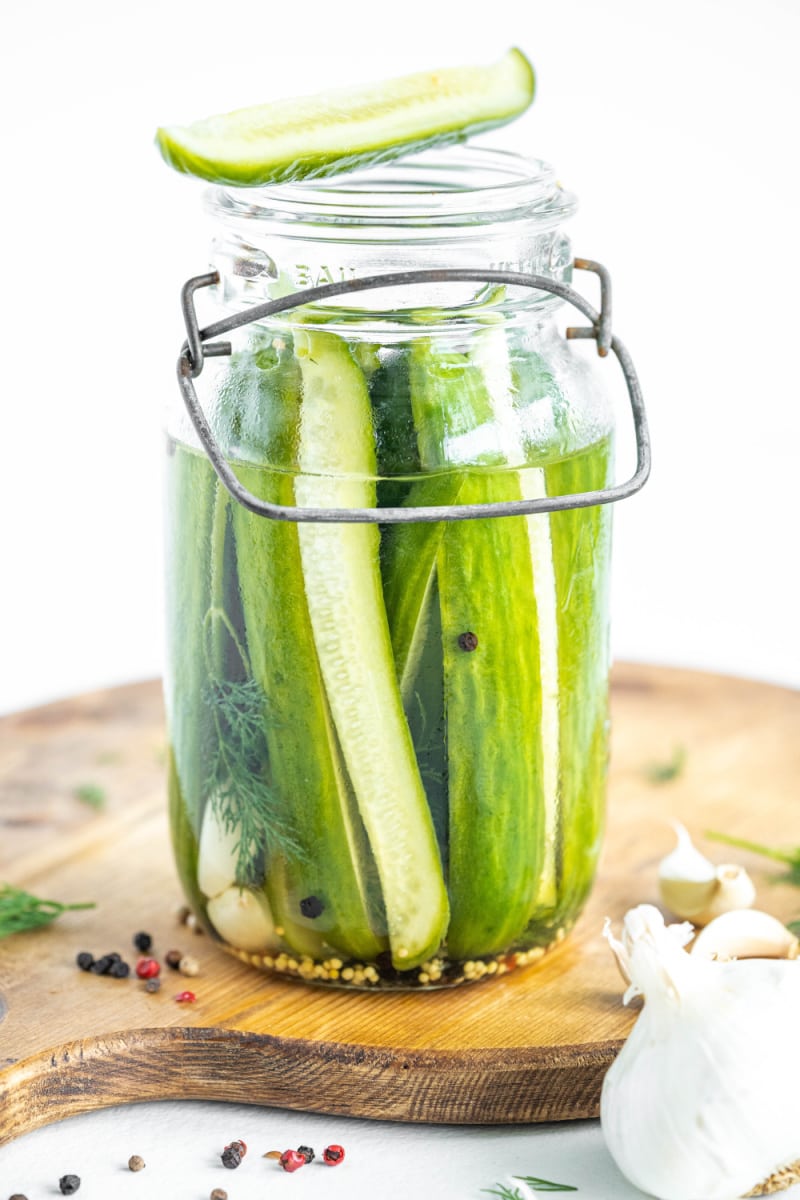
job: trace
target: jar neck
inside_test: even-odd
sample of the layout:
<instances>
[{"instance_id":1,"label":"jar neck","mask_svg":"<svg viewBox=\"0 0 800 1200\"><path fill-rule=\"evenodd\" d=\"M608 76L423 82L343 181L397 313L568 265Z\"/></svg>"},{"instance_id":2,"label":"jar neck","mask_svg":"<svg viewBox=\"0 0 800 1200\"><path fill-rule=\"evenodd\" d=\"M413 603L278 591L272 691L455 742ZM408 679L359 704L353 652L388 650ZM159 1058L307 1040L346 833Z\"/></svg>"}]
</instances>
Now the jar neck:
<instances>
[{"instance_id":1,"label":"jar neck","mask_svg":"<svg viewBox=\"0 0 800 1200\"><path fill-rule=\"evenodd\" d=\"M257 189L210 188L205 205L213 220L212 265L221 278L217 296L226 309L236 310L321 284L414 269L451 268L512 270L569 282L573 250L560 225L575 211L575 198L556 183L553 168L542 162L502 151L461 147L418 155L379 167L328 179ZM427 283L363 293L356 298L342 298L328 304L336 313L389 318L391 314L417 308L454 309L485 302L486 287L478 283ZM552 295L523 288L507 288L500 299L505 306L550 312L559 302Z\"/></svg>"}]
</instances>

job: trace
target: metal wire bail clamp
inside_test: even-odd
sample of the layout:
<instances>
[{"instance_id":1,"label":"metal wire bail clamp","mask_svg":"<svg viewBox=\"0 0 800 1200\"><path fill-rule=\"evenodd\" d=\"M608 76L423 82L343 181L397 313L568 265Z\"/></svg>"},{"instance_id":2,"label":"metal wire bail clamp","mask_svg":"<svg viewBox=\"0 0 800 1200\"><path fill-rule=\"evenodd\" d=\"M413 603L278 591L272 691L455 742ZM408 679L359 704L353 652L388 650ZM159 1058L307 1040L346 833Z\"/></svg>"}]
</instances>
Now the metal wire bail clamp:
<instances>
[{"instance_id":1,"label":"metal wire bail clamp","mask_svg":"<svg viewBox=\"0 0 800 1200\"><path fill-rule=\"evenodd\" d=\"M650 440L641 389L632 360L623 344L611 332L610 276L605 268L591 260L575 259L573 267L598 274L601 286L601 307L599 313L580 294L566 284L545 277L509 271L448 268L390 273L318 286L269 301L199 329L194 303L195 291L220 282L216 271L191 278L182 288L181 299L187 335L178 360L178 381L188 415L219 479L234 499L255 514L279 521L334 523L375 523L386 524L484 518L542 513L607 504L635 495L644 485L650 473ZM626 482L601 490L526 500L446 506L367 508L308 508L274 504L258 499L241 484L225 458L198 401L193 381L201 373L205 357L231 355L231 343L212 340L221 335L302 304L313 303L353 292L428 282L457 282L494 283L526 287L548 292L569 302L587 318L591 326L566 329L566 338L594 338L601 357L612 351L617 356L627 387L636 438L637 461L635 472Z\"/></svg>"}]
</instances>

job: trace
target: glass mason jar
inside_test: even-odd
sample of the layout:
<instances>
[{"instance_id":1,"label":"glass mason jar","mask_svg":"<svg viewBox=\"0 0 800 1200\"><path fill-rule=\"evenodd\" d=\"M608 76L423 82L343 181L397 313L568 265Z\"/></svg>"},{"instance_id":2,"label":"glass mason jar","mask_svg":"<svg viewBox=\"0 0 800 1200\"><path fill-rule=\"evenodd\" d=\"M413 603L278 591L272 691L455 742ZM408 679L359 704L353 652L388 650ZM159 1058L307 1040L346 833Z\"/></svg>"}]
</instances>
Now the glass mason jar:
<instances>
[{"instance_id":1,"label":"glass mason jar","mask_svg":"<svg viewBox=\"0 0 800 1200\"><path fill-rule=\"evenodd\" d=\"M175 403L168 439L168 663L166 676L172 830L179 871L189 901L210 933L247 963L303 979L362 988L436 988L504 973L539 958L571 928L590 890L601 842L607 764L609 505L529 515L401 523L331 523L270 520L238 503L220 482L184 411ZM558 296L517 286L432 280L336 297L251 322L233 332L231 356L205 362L202 403L211 429L241 483L261 500L307 508L411 508L509 502L603 489L612 478L613 420L596 368L557 331ZM261 189L210 189L216 301L223 316L318 284L418 268L507 269L569 282L573 255L561 225L575 208L547 165L502 152L470 148L420 156L329 180Z\"/></svg>"}]
</instances>

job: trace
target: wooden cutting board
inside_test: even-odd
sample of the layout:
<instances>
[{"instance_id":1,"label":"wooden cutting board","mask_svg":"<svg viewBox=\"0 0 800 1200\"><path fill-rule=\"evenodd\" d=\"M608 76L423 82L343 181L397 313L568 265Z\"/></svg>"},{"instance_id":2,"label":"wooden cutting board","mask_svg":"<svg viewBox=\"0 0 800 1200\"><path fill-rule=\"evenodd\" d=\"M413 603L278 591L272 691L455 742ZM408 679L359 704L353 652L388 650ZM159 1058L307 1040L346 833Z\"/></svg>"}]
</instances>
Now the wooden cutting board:
<instances>
[{"instance_id":1,"label":"wooden cutting board","mask_svg":"<svg viewBox=\"0 0 800 1200\"><path fill-rule=\"evenodd\" d=\"M65 915L49 929L0 941L0 1142L63 1117L108 1105L147 1099L215 1099L395 1120L446 1123L521 1123L596 1116L603 1075L637 1015L621 1006L622 985L600 935L605 914L618 921L630 905L656 899L656 864L674 842L668 819L678 817L697 835L711 827L773 843L797 843L797 781L800 776L800 693L731 678L646 666L620 665L613 675L614 734L607 841L595 894L572 935L537 966L459 989L422 994L351 994L259 974L177 923L173 910L181 898L171 864L165 809L163 716L159 684L150 682L84 695L0 720L0 878L63 901L97 900L97 910ZM133 963L132 934L140 928L152 932L158 954L177 947L199 958L202 973L192 981L164 969L163 988L153 996L135 979L120 981L86 974L75 968L75 953L119 951ZM740 854L756 878L760 906L786 919L800 915L800 897L761 860ZM655 784L648 777L648 765L670 759L677 747L686 747L685 768L673 782ZM97 812L74 794L85 784L99 785L108 799ZM175 1003L174 994L188 985L198 994L193 1006ZM716 862L732 857L723 847L700 842Z\"/></svg>"}]
</instances>

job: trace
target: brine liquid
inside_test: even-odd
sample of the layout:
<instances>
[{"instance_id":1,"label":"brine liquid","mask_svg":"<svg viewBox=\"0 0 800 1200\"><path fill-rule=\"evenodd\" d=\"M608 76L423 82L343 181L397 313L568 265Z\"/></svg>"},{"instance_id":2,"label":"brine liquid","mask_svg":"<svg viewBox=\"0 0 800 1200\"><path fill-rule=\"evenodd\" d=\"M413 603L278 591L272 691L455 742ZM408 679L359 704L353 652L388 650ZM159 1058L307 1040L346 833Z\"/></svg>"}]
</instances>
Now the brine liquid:
<instances>
[{"instance_id":1,"label":"brine liquid","mask_svg":"<svg viewBox=\"0 0 800 1200\"><path fill-rule=\"evenodd\" d=\"M431 958L407 972L392 966L380 880L338 743L310 631L296 524L271 522L237 507L202 454L171 442L168 463L168 663L166 690L170 745L170 812L177 864L189 901L213 935L252 964L340 987L436 987L502 973L540 957L573 924L592 884L602 833L607 757L609 507L436 525L435 571L417 579L420 556L430 551L418 524L381 527L378 543L390 633L401 609L402 586L424 588L424 610L397 678L450 898L451 933ZM610 444L603 440L577 454L524 470L462 469L463 496L555 495L598 489L609 483ZM248 466L238 473L259 496L292 503L292 475ZM428 479L378 483L378 503L413 502L413 489L435 487Z\"/></svg>"}]
</instances>

